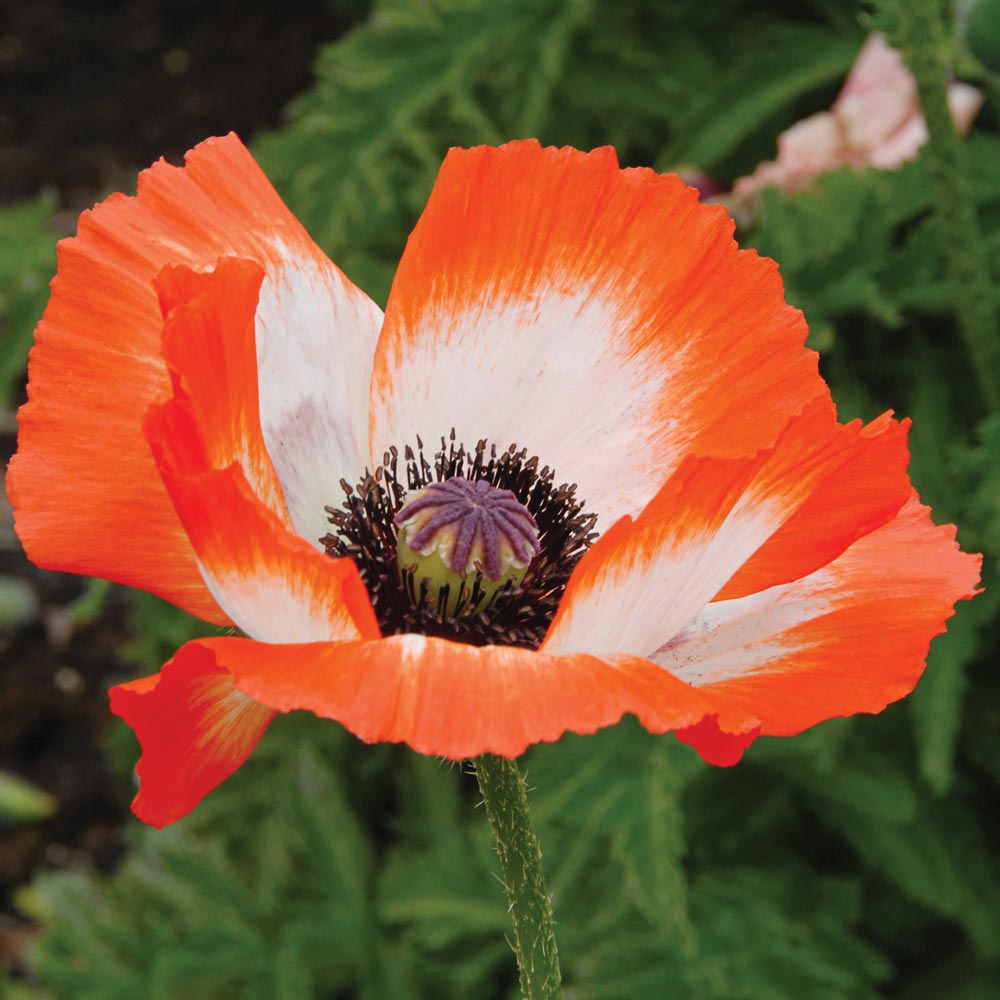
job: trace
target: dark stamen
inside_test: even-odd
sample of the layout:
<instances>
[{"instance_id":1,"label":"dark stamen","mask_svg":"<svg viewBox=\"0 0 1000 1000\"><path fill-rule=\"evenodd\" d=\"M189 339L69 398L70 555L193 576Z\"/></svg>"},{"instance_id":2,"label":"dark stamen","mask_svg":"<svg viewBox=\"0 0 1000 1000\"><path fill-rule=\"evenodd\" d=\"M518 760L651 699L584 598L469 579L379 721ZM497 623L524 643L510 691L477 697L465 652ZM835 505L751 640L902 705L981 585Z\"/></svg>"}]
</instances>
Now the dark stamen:
<instances>
[{"instance_id":1,"label":"dark stamen","mask_svg":"<svg viewBox=\"0 0 1000 1000\"><path fill-rule=\"evenodd\" d=\"M504 453L480 440L471 453L455 441L454 430L429 462L418 437L416 450L406 446L402 459L394 447L383 456L383 465L353 488L345 480L341 483L346 495L342 508L326 507L334 530L320 540L330 556L354 558L367 587L384 634L423 633L478 645L495 644L537 648L543 639L573 568L594 539L595 516L584 512L575 494L575 485L554 485L554 472L512 444ZM453 565L467 561L476 527L485 527L483 537L486 547L485 573L470 573L457 584L460 592L452 602L449 584L430 595L427 581L397 569L395 521L408 493L429 488L431 502L418 508L423 496L414 500L413 509L431 509L436 493L454 498L454 507L492 493L499 498L489 505L489 516L477 515L462 560L457 543ZM462 608L477 608L483 599L483 576L489 576L497 533L508 539L519 560L531 562L521 586L505 586L475 614L462 615ZM419 534L407 543L420 545Z\"/></svg>"}]
</instances>

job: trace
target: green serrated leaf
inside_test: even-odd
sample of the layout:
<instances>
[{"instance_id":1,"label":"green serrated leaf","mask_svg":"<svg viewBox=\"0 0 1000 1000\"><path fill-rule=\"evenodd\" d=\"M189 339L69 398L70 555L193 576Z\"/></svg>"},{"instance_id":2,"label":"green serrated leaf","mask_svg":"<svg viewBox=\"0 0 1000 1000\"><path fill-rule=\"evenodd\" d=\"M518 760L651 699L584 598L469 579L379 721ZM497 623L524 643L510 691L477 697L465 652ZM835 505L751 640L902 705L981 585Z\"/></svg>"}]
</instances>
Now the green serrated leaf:
<instances>
[{"instance_id":1,"label":"green serrated leaf","mask_svg":"<svg viewBox=\"0 0 1000 1000\"><path fill-rule=\"evenodd\" d=\"M955 776L955 757L962 720L963 704L968 685L966 667L977 651L978 641L975 619L968 606L960 606L948 624L948 638L940 637L932 643L923 677L907 703L914 720L914 735L921 777L936 794L943 795L951 789Z\"/></svg>"},{"instance_id":2,"label":"green serrated leaf","mask_svg":"<svg viewBox=\"0 0 1000 1000\"><path fill-rule=\"evenodd\" d=\"M843 78L863 41L857 33L833 34L827 29L773 23L760 30L754 43L732 54L727 64L719 67L715 84L689 105L678 124L679 137L669 154L672 162L690 162L711 168L727 155L758 126L775 113L789 107L801 96Z\"/></svg>"},{"instance_id":3,"label":"green serrated leaf","mask_svg":"<svg viewBox=\"0 0 1000 1000\"><path fill-rule=\"evenodd\" d=\"M921 802L917 814L909 822L889 823L874 821L860 809L851 810L846 802L825 804L814 799L814 806L850 843L864 861L893 883L902 894L932 911L950 918L965 929L978 952L987 958L1000 953L1000 866L987 848L974 815L962 800L952 797Z\"/></svg>"},{"instance_id":4,"label":"green serrated leaf","mask_svg":"<svg viewBox=\"0 0 1000 1000\"><path fill-rule=\"evenodd\" d=\"M688 777L674 763L665 740L652 747L642 774L644 788L635 807L636 822L621 827L616 836L616 847L631 891L643 913L669 937L676 937L684 950L693 951L695 944L695 932L688 913L687 882L682 862L686 849L681 796Z\"/></svg>"},{"instance_id":5,"label":"green serrated leaf","mask_svg":"<svg viewBox=\"0 0 1000 1000\"><path fill-rule=\"evenodd\" d=\"M449 145L480 142L536 130L547 112L551 89L561 72L574 31L586 16L589 5L581 0L551 0L531 5L511 0L485 6L470 0L435 0L429 4L384 0L370 22L322 51L317 64L318 88L295 103L291 126L257 143L256 152L269 175L317 238L351 275L360 280L362 268L372 277L364 287L377 298L384 298L391 269ZM364 265L379 242L385 270ZM355 259L354 247L371 237L364 258ZM452 129L434 128L441 116L451 117Z\"/></svg>"}]
</instances>

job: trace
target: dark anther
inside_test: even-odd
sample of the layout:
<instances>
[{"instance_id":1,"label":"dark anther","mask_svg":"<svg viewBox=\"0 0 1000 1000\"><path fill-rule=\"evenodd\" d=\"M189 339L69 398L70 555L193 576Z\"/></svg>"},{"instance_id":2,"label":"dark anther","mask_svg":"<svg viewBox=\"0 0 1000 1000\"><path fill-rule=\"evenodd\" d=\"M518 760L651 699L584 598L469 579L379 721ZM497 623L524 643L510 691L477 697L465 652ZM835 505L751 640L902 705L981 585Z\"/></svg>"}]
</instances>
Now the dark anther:
<instances>
[{"instance_id":1,"label":"dark anther","mask_svg":"<svg viewBox=\"0 0 1000 1000\"><path fill-rule=\"evenodd\" d=\"M546 632L573 569L594 538L595 516L583 511L574 485L554 485L554 472L513 445L503 452L481 440L471 452L455 441L454 430L429 462L419 436L416 449L406 445L401 454L393 447L384 457L384 465L352 487L342 480L345 497L342 507L325 507L334 530L320 540L330 556L354 558L367 588L384 634L422 633L479 645L496 644L538 648ZM451 616L442 611L456 606L446 586L431 595L425 582L397 569L395 519L408 493L456 478L472 483L483 481L501 490L509 490L531 515L538 529L538 553L532 560L521 585L504 587L479 613ZM460 585L470 593L460 595L459 606L476 608L482 596L482 582L477 572Z\"/></svg>"}]
</instances>

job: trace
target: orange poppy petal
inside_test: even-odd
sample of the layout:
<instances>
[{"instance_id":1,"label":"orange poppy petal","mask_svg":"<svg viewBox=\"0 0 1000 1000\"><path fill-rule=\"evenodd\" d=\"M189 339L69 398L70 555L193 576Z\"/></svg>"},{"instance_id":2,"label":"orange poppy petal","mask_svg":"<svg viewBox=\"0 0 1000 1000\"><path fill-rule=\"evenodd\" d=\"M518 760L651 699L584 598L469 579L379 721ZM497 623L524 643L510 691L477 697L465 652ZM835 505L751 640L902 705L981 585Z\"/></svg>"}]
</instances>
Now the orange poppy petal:
<instances>
[{"instance_id":1,"label":"orange poppy petal","mask_svg":"<svg viewBox=\"0 0 1000 1000\"><path fill-rule=\"evenodd\" d=\"M378 636L380 632L365 588L353 560L328 558L288 529L253 492L238 462L219 470L210 467L189 399L179 398L150 411L146 429L162 477L195 552L208 589L235 624L247 634L266 642L339 640Z\"/></svg>"},{"instance_id":2,"label":"orange poppy petal","mask_svg":"<svg viewBox=\"0 0 1000 1000\"><path fill-rule=\"evenodd\" d=\"M756 494L783 493L791 500L790 483L794 483L802 500L783 523L739 569L714 598L720 600L736 598L800 578L830 562L856 540L889 521L908 500L912 490L908 474L909 452L906 442L910 421L897 422L887 413L864 427L859 420L840 426L815 405L791 424L750 490Z\"/></svg>"},{"instance_id":3,"label":"orange poppy petal","mask_svg":"<svg viewBox=\"0 0 1000 1000\"><path fill-rule=\"evenodd\" d=\"M706 763L722 767L729 767L739 763L746 748L761 734L759 725L745 731L732 733L721 729L718 715L709 715L695 725L676 730L674 735L682 742L693 747Z\"/></svg>"},{"instance_id":4,"label":"orange poppy petal","mask_svg":"<svg viewBox=\"0 0 1000 1000\"><path fill-rule=\"evenodd\" d=\"M514 757L536 742L556 740L567 731L588 733L618 721L625 712L635 713L649 730L659 732L692 726L719 710L696 690L650 662L628 656L604 661L585 655L555 658L517 647L478 647L412 634L368 642L318 643L276 646L235 638L199 639L199 645L212 650L218 664L230 672L237 690L277 711L304 709L337 721L367 742L404 742L418 752L461 759L488 752ZM737 710L726 711L720 723L733 740L742 740L760 725L755 718Z\"/></svg>"},{"instance_id":5,"label":"orange poppy petal","mask_svg":"<svg viewBox=\"0 0 1000 1000\"><path fill-rule=\"evenodd\" d=\"M750 712L761 720L763 735L792 735L825 719L862 712L874 713L910 692L921 674L931 638L943 631L956 601L974 596L982 558L959 552L953 526L935 526L914 493L895 519L860 539L827 566L801 580L746 597L710 604L685 630L651 658L681 678L695 685L722 711Z\"/></svg>"},{"instance_id":6,"label":"orange poppy petal","mask_svg":"<svg viewBox=\"0 0 1000 1000\"><path fill-rule=\"evenodd\" d=\"M303 709L337 721L368 742L405 742L418 751L458 760L489 752L514 757L535 742L557 740L564 732L591 733L633 711L653 733L674 729L705 734L719 762L731 762L755 736L760 722L736 709L708 719L706 712L718 712L702 694L650 662L626 657L606 663L588 656L550 657L514 647L475 647L410 634L372 642L273 645L240 638L205 639L186 644L160 674L111 689L112 710L134 728L141 743L140 790L132 806L141 819L161 827L183 816L244 761L276 712Z\"/></svg>"},{"instance_id":7,"label":"orange poppy petal","mask_svg":"<svg viewBox=\"0 0 1000 1000\"><path fill-rule=\"evenodd\" d=\"M577 566L541 649L557 654L584 650L600 655L616 650L646 657L681 631L720 591L741 594L807 574L841 553L859 536L893 517L909 495L905 427L885 417L864 429L859 422L840 426L828 400L816 400L788 425L774 448L749 459L688 458L635 521L623 520L599 539Z\"/></svg>"},{"instance_id":8,"label":"orange poppy petal","mask_svg":"<svg viewBox=\"0 0 1000 1000\"><path fill-rule=\"evenodd\" d=\"M326 259L281 201L239 140L233 135L199 144L180 169L161 162L140 175L137 197L114 196L81 217L78 236L60 243L58 272L29 362L29 401L19 412L19 448L6 479L19 535L31 559L46 568L97 575L150 590L209 620L226 621L201 580L191 548L161 483L141 429L147 406L170 395L170 379L161 352L162 316L152 280L168 264L203 270L228 254L256 261L266 272L255 323L260 365L262 429L295 519L299 507L309 512L299 530L316 538L312 495L338 496L340 475L354 477L367 461L367 376L381 319L380 311ZM328 483L303 482L301 469L323 469Z\"/></svg>"},{"instance_id":9,"label":"orange poppy petal","mask_svg":"<svg viewBox=\"0 0 1000 1000\"><path fill-rule=\"evenodd\" d=\"M513 441L554 469L558 480L579 483L579 492L605 531L619 516L640 511L687 453L742 457L773 444L790 416L829 391L818 376L816 356L803 347L807 329L800 312L786 305L775 262L736 248L731 221L722 208L706 206L676 177L642 169L619 170L614 151L542 148L532 140L450 152L399 265L376 354L372 388L372 455L412 442L417 434L432 443L455 427L457 439L470 447L483 437L503 448Z\"/></svg>"},{"instance_id":10,"label":"orange poppy petal","mask_svg":"<svg viewBox=\"0 0 1000 1000\"><path fill-rule=\"evenodd\" d=\"M141 785L132 805L137 816L145 822L161 828L187 814L211 791L244 763L276 714L235 689L230 674L216 664L213 654L196 643L188 643L157 675L111 688L111 711L126 721L138 735L143 754L136 771Z\"/></svg>"},{"instance_id":11,"label":"orange poppy petal","mask_svg":"<svg viewBox=\"0 0 1000 1000\"><path fill-rule=\"evenodd\" d=\"M259 414L257 361L254 337L255 314L264 270L256 263L235 258L223 258L213 272L197 273L182 267L167 268L153 281L164 313L163 356L175 379L175 391L187 397L205 449L208 468L222 468L238 462L255 493L283 524L290 526L284 495L262 437Z\"/></svg>"}]
</instances>

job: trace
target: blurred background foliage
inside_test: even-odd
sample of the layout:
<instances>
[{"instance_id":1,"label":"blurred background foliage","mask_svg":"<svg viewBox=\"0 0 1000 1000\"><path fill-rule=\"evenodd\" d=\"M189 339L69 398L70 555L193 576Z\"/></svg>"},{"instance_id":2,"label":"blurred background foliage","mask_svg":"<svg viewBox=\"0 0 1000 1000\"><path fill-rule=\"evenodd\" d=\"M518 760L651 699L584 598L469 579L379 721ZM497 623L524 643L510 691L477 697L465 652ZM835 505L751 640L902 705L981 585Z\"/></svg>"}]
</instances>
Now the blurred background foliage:
<instances>
[{"instance_id":1,"label":"blurred background foliage","mask_svg":"<svg viewBox=\"0 0 1000 1000\"><path fill-rule=\"evenodd\" d=\"M1000 553L1000 415L987 413L960 340L925 153L895 172L842 169L795 196L768 190L738 238L779 261L790 301L804 310L843 417L873 417L889 407L914 418L912 477L939 521L957 521L964 549L985 552L984 595L960 609L932 650L926 675L913 697L877 716L832 721L793 740L759 740L736 769L711 769L671 737L651 737L631 720L599 733L533 749L524 760L555 907L567 998L781 1000L812 998L993 999L1000 988L1000 683L996 669L997 558ZM163 833L129 824L125 857L113 872L74 865L17 887L12 911L39 929L0 995L94 1000L511 998L518 993L491 835L471 777L460 767L387 746L365 747L331 723L297 715L279 719L250 763L183 821ZM865 11L849 0L778 2L645 0L379 0L340 5L355 27L317 52L314 85L291 103L286 124L251 139L256 155L294 211L349 276L383 304L402 248L448 147L533 135L550 144L614 145L624 165L698 166L726 185L772 155L778 131L831 103L868 30ZM10 401L21 391L25 355L53 268L52 199L44 196L0 211L0 391ZM993 276L1000 279L1000 137L997 101L989 99L964 150ZM142 595L128 598L130 657L139 672L152 670L199 627L172 608ZM137 750L128 731L108 723L107 746L125 799ZM1000 92L990 70L959 45L956 71L994 95ZM77 617L106 615L116 589L88 591Z\"/></svg>"}]
</instances>

